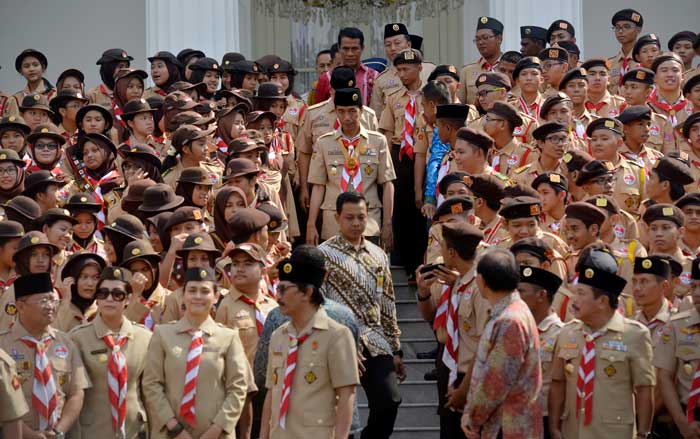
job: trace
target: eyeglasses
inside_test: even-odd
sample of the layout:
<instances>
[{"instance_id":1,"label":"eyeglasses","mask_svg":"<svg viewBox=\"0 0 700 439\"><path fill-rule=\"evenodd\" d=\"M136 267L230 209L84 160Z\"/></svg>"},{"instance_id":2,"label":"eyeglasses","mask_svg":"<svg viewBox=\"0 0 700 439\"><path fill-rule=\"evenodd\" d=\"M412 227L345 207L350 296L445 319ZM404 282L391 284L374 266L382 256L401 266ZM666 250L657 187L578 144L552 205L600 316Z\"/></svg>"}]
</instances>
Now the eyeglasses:
<instances>
[{"instance_id":1,"label":"eyeglasses","mask_svg":"<svg viewBox=\"0 0 700 439\"><path fill-rule=\"evenodd\" d=\"M568 142L569 138L570 137L564 136L546 136L544 140L551 143L556 144L563 144Z\"/></svg>"},{"instance_id":2,"label":"eyeglasses","mask_svg":"<svg viewBox=\"0 0 700 439\"><path fill-rule=\"evenodd\" d=\"M591 181L593 184L597 184L602 186L614 183L615 179L614 176L603 176L595 178Z\"/></svg>"},{"instance_id":3,"label":"eyeglasses","mask_svg":"<svg viewBox=\"0 0 700 439\"><path fill-rule=\"evenodd\" d=\"M39 305L42 308L47 308L51 307L56 306L60 303L60 299L54 298L43 298L43 299L33 302L27 302L27 303Z\"/></svg>"},{"instance_id":4,"label":"eyeglasses","mask_svg":"<svg viewBox=\"0 0 700 439\"><path fill-rule=\"evenodd\" d=\"M485 117L485 122L489 123L490 122L500 122L504 121L504 119L492 117L491 115L487 114Z\"/></svg>"},{"instance_id":5,"label":"eyeglasses","mask_svg":"<svg viewBox=\"0 0 700 439\"><path fill-rule=\"evenodd\" d=\"M59 146L58 143L52 142L54 143L36 143L34 146L35 149L40 150L46 150L53 151L57 150Z\"/></svg>"},{"instance_id":6,"label":"eyeglasses","mask_svg":"<svg viewBox=\"0 0 700 439\"><path fill-rule=\"evenodd\" d=\"M478 97L485 97L489 94L493 92L504 90L506 89L503 87L499 87L489 90L482 90L477 92Z\"/></svg>"},{"instance_id":7,"label":"eyeglasses","mask_svg":"<svg viewBox=\"0 0 700 439\"><path fill-rule=\"evenodd\" d=\"M565 64L562 62L546 62L542 64L542 69L544 70L548 70L555 66Z\"/></svg>"},{"instance_id":8,"label":"eyeglasses","mask_svg":"<svg viewBox=\"0 0 700 439\"><path fill-rule=\"evenodd\" d=\"M617 25L612 27L613 32L617 32L628 31L636 27L637 26L627 23L629 24Z\"/></svg>"},{"instance_id":9,"label":"eyeglasses","mask_svg":"<svg viewBox=\"0 0 700 439\"><path fill-rule=\"evenodd\" d=\"M9 168L0 168L0 176L5 175L11 176L16 175L18 171L16 167L13 167Z\"/></svg>"},{"instance_id":10,"label":"eyeglasses","mask_svg":"<svg viewBox=\"0 0 700 439\"><path fill-rule=\"evenodd\" d=\"M496 37L496 35L490 35L481 37L476 37L471 41L475 44L476 44L480 42L485 42Z\"/></svg>"},{"instance_id":11,"label":"eyeglasses","mask_svg":"<svg viewBox=\"0 0 700 439\"><path fill-rule=\"evenodd\" d=\"M124 301L127 295L126 291L119 289L115 289L111 290L106 288L100 288L96 290L95 299L100 300L105 300L111 295L114 300L119 302Z\"/></svg>"}]
</instances>

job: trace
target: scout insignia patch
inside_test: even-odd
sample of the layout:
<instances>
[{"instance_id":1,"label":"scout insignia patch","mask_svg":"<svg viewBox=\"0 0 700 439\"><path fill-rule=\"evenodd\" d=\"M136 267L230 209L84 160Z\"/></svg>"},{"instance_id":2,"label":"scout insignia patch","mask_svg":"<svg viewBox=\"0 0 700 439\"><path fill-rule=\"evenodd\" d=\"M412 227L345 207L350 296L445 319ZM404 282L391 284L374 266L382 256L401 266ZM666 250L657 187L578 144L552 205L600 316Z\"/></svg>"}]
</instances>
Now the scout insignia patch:
<instances>
[{"instance_id":1,"label":"scout insignia patch","mask_svg":"<svg viewBox=\"0 0 700 439\"><path fill-rule=\"evenodd\" d=\"M469 331L469 330L471 327L470 323L466 322L464 322L463 327L465 331Z\"/></svg>"},{"instance_id":2,"label":"scout insignia patch","mask_svg":"<svg viewBox=\"0 0 700 439\"><path fill-rule=\"evenodd\" d=\"M556 49L550 49L549 52L549 58L558 58L558 50Z\"/></svg>"},{"instance_id":3,"label":"scout insignia patch","mask_svg":"<svg viewBox=\"0 0 700 439\"><path fill-rule=\"evenodd\" d=\"M463 212L463 210L462 205L458 203L451 206L451 213L454 214L458 214Z\"/></svg>"},{"instance_id":4,"label":"scout insignia patch","mask_svg":"<svg viewBox=\"0 0 700 439\"><path fill-rule=\"evenodd\" d=\"M565 372L568 374L572 374L574 370L574 367L572 363L568 362L567 363L565 366Z\"/></svg>"},{"instance_id":5,"label":"scout insignia patch","mask_svg":"<svg viewBox=\"0 0 700 439\"><path fill-rule=\"evenodd\" d=\"M65 385L66 381L66 375L64 374L60 374L58 378L59 385L61 386Z\"/></svg>"},{"instance_id":6,"label":"scout insignia patch","mask_svg":"<svg viewBox=\"0 0 700 439\"><path fill-rule=\"evenodd\" d=\"M106 363L108 359L108 358L106 354L100 354L98 357L98 362L102 363Z\"/></svg>"},{"instance_id":7,"label":"scout insignia patch","mask_svg":"<svg viewBox=\"0 0 700 439\"><path fill-rule=\"evenodd\" d=\"M689 376L692 375L694 371L692 366L690 363L686 362L683 367L684 373Z\"/></svg>"},{"instance_id":8,"label":"scout insignia patch","mask_svg":"<svg viewBox=\"0 0 700 439\"><path fill-rule=\"evenodd\" d=\"M292 265L290 263L286 263L283 267L283 272L287 274L291 273L292 269Z\"/></svg>"},{"instance_id":9,"label":"scout insignia patch","mask_svg":"<svg viewBox=\"0 0 700 439\"><path fill-rule=\"evenodd\" d=\"M26 371L31 370L31 362L28 360L26 360L21 362L21 369Z\"/></svg>"},{"instance_id":10,"label":"scout insignia patch","mask_svg":"<svg viewBox=\"0 0 700 439\"><path fill-rule=\"evenodd\" d=\"M5 307L5 313L8 315L13 316L17 313L17 309L15 304L13 303L8 303Z\"/></svg>"},{"instance_id":11,"label":"scout insignia patch","mask_svg":"<svg viewBox=\"0 0 700 439\"><path fill-rule=\"evenodd\" d=\"M59 345L55 347L54 351L54 355L59 358L64 359L68 357L69 353L69 351L65 345Z\"/></svg>"},{"instance_id":12,"label":"scout insignia patch","mask_svg":"<svg viewBox=\"0 0 700 439\"><path fill-rule=\"evenodd\" d=\"M317 378L313 371L309 371L305 376L305 381L306 379L307 383L311 384L317 380Z\"/></svg>"},{"instance_id":13,"label":"scout insignia patch","mask_svg":"<svg viewBox=\"0 0 700 439\"><path fill-rule=\"evenodd\" d=\"M12 379L12 386L14 390L18 390L20 388L21 384L19 377L16 375L14 375Z\"/></svg>"},{"instance_id":14,"label":"scout insignia patch","mask_svg":"<svg viewBox=\"0 0 700 439\"><path fill-rule=\"evenodd\" d=\"M399 31L399 26L398 24L394 24L392 27L393 30L395 31Z\"/></svg>"},{"instance_id":15,"label":"scout insignia patch","mask_svg":"<svg viewBox=\"0 0 700 439\"><path fill-rule=\"evenodd\" d=\"M365 174L370 175L373 173L373 169L371 165L368 164L365 168Z\"/></svg>"},{"instance_id":16,"label":"scout insignia patch","mask_svg":"<svg viewBox=\"0 0 700 439\"><path fill-rule=\"evenodd\" d=\"M617 372L614 366L612 365L610 365L606 367L605 366L604 370L607 376L610 377L614 376L616 373Z\"/></svg>"},{"instance_id":17,"label":"scout insignia patch","mask_svg":"<svg viewBox=\"0 0 700 439\"><path fill-rule=\"evenodd\" d=\"M530 206L530 215L535 216L540 214L540 206L536 204L534 204Z\"/></svg>"},{"instance_id":18,"label":"scout insignia patch","mask_svg":"<svg viewBox=\"0 0 700 439\"><path fill-rule=\"evenodd\" d=\"M276 385L278 380L278 377L276 372L274 372L273 375L273 384Z\"/></svg>"},{"instance_id":19,"label":"scout insignia patch","mask_svg":"<svg viewBox=\"0 0 700 439\"><path fill-rule=\"evenodd\" d=\"M648 269L651 268L652 264L652 261L648 259L646 259L642 261L642 266L644 269Z\"/></svg>"},{"instance_id":20,"label":"scout insignia patch","mask_svg":"<svg viewBox=\"0 0 700 439\"><path fill-rule=\"evenodd\" d=\"M182 352L182 348L178 346L176 346L172 348L172 352L174 356L178 357L180 356Z\"/></svg>"},{"instance_id":21,"label":"scout insignia patch","mask_svg":"<svg viewBox=\"0 0 700 439\"><path fill-rule=\"evenodd\" d=\"M314 340L311 345L312 346L312 350L317 350L318 348L318 341Z\"/></svg>"},{"instance_id":22,"label":"scout insignia patch","mask_svg":"<svg viewBox=\"0 0 700 439\"><path fill-rule=\"evenodd\" d=\"M483 24L486 24L488 22L488 18L484 16L480 18L480 22Z\"/></svg>"},{"instance_id":23,"label":"scout insignia patch","mask_svg":"<svg viewBox=\"0 0 700 439\"><path fill-rule=\"evenodd\" d=\"M594 270L590 268L587 268L584 273L585 277L589 279L593 277L594 275Z\"/></svg>"}]
</instances>

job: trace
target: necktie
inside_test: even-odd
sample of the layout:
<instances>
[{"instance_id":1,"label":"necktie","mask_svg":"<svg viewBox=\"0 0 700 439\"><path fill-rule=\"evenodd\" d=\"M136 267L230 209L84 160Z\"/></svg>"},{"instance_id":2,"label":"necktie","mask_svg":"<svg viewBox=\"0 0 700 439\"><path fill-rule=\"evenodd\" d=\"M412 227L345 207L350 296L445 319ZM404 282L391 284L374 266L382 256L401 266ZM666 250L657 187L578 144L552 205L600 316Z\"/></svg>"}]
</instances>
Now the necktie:
<instances>
[{"instance_id":1,"label":"necktie","mask_svg":"<svg viewBox=\"0 0 700 439\"><path fill-rule=\"evenodd\" d=\"M597 332L593 334L586 334L585 339L585 344L580 361L578 370L576 404L577 419L581 410L582 400L584 408L584 425L589 425L592 419L592 410L593 394L595 375L595 340L603 334Z\"/></svg>"},{"instance_id":2,"label":"necktie","mask_svg":"<svg viewBox=\"0 0 700 439\"><path fill-rule=\"evenodd\" d=\"M355 152L360 140L360 136L353 140L351 140L341 137L342 143L347 152L346 157L341 174L341 190L344 192L351 190L361 193L363 189L362 186L362 177L359 164L359 160L355 157Z\"/></svg>"},{"instance_id":3,"label":"necktie","mask_svg":"<svg viewBox=\"0 0 700 439\"><path fill-rule=\"evenodd\" d=\"M416 101L415 96L410 96L409 100L405 108L404 119L404 128L401 143L399 154L399 159L402 160L404 155L408 155L409 159L413 160L414 133L416 110Z\"/></svg>"},{"instance_id":4,"label":"necktie","mask_svg":"<svg viewBox=\"0 0 700 439\"><path fill-rule=\"evenodd\" d=\"M188 351L187 358L185 382L179 413L180 416L192 427L196 427L195 406L196 389L199 366L201 359L203 344L203 331L199 330L191 330L192 340Z\"/></svg>"},{"instance_id":5,"label":"necktie","mask_svg":"<svg viewBox=\"0 0 700 439\"><path fill-rule=\"evenodd\" d=\"M695 411L698 405L698 401L700 398L700 361L699 361L693 376L693 378L689 392L688 397L686 413L688 423L691 423L695 421Z\"/></svg>"},{"instance_id":6,"label":"necktie","mask_svg":"<svg viewBox=\"0 0 700 439\"><path fill-rule=\"evenodd\" d=\"M118 336L116 343L111 335L105 335L103 339L105 343L111 351L111 354L107 366L108 395L110 403L113 432L121 434L121 437L125 437L126 399L128 377L126 359L121 349L128 339L124 336Z\"/></svg>"},{"instance_id":7,"label":"necktie","mask_svg":"<svg viewBox=\"0 0 700 439\"><path fill-rule=\"evenodd\" d=\"M291 389L298 356L298 350L301 345L312 334L310 333L299 336L299 337L289 334L290 345L286 361L286 365L281 399L279 419L279 424L282 429L286 429L286 415L289 410L291 395Z\"/></svg>"},{"instance_id":8,"label":"necktie","mask_svg":"<svg viewBox=\"0 0 700 439\"><path fill-rule=\"evenodd\" d=\"M440 316L440 324L443 324L446 331L446 340L442 358L443 363L449 368L449 375L448 384L452 385L455 381L457 377L459 337L458 318L457 314L462 296L474 279L473 277L470 281L462 285L454 294L450 294L452 289L448 287L447 290L443 289L438 308L439 313L441 308L445 308L444 312L444 316ZM469 297L470 293L465 296Z\"/></svg>"},{"instance_id":9,"label":"necktie","mask_svg":"<svg viewBox=\"0 0 700 439\"><path fill-rule=\"evenodd\" d=\"M38 412L40 419L40 431L45 431L53 428L58 419L57 406L57 389L52 374L52 369L47 354L47 350L52 341L51 337L47 335L40 341L30 336L24 336L21 340L28 346L35 349L35 357L34 378L32 388L32 407Z\"/></svg>"},{"instance_id":10,"label":"necktie","mask_svg":"<svg viewBox=\"0 0 700 439\"><path fill-rule=\"evenodd\" d=\"M261 334L265 323L266 317L261 310L256 302L244 295L242 295L238 298L245 303L251 306L255 309L256 324L258 336Z\"/></svg>"}]
</instances>

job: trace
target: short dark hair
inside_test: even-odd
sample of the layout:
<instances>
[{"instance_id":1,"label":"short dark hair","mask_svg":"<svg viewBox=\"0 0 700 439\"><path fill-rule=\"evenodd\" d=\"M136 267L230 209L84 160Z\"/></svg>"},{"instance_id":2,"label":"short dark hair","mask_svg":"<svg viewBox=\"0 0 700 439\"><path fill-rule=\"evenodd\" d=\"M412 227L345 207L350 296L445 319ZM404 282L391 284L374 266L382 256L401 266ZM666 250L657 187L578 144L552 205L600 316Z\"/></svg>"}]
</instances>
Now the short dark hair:
<instances>
[{"instance_id":1,"label":"short dark hair","mask_svg":"<svg viewBox=\"0 0 700 439\"><path fill-rule=\"evenodd\" d=\"M423 87L422 91L424 99L427 101L435 102L438 105L449 104L451 100L450 92L446 85L443 82L435 80L431 80Z\"/></svg>"},{"instance_id":2,"label":"short dark hair","mask_svg":"<svg viewBox=\"0 0 700 439\"><path fill-rule=\"evenodd\" d=\"M302 291L306 291L307 288L312 288L313 291L310 297L311 304L318 306L325 304L325 298L320 289L320 288L312 284L296 283L297 288Z\"/></svg>"},{"instance_id":3,"label":"short dark hair","mask_svg":"<svg viewBox=\"0 0 700 439\"><path fill-rule=\"evenodd\" d=\"M481 275L486 285L493 291L512 291L516 289L520 278L520 273L519 268L514 256L510 251L503 249L494 249L484 254L477 266L477 273Z\"/></svg>"},{"instance_id":4,"label":"short dark hair","mask_svg":"<svg viewBox=\"0 0 700 439\"><path fill-rule=\"evenodd\" d=\"M363 202L367 204L365 196L361 193L350 191L341 193L337 198L336 203L336 211L339 215L342 211L342 209L345 204L358 204Z\"/></svg>"},{"instance_id":5,"label":"short dark hair","mask_svg":"<svg viewBox=\"0 0 700 439\"><path fill-rule=\"evenodd\" d=\"M506 52L501 56L500 61L504 61L516 64L523 58L523 56L520 52L514 51L510 51Z\"/></svg>"},{"instance_id":6,"label":"short dark hair","mask_svg":"<svg viewBox=\"0 0 700 439\"><path fill-rule=\"evenodd\" d=\"M652 170L656 175L660 182L668 181L670 185L670 194L669 192L670 197L674 202L683 197L686 192L684 186L672 180L672 179L661 174L654 169Z\"/></svg>"},{"instance_id":7,"label":"short dark hair","mask_svg":"<svg viewBox=\"0 0 700 439\"><path fill-rule=\"evenodd\" d=\"M476 247L473 247L473 244L470 245L470 241L473 241L469 237L465 238L457 232L452 231L449 227L444 227L442 230L442 236L447 247L456 251L460 258L466 261L472 260L476 255Z\"/></svg>"},{"instance_id":8,"label":"short dark hair","mask_svg":"<svg viewBox=\"0 0 700 439\"><path fill-rule=\"evenodd\" d=\"M334 43L331 47L329 51L330 54L332 59L336 59L335 58L339 50L338 45L338 43Z\"/></svg>"},{"instance_id":9,"label":"short dark hair","mask_svg":"<svg viewBox=\"0 0 700 439\"><path fill-rule=\"evenodd\" d=\"M618 307L619 297L615 295L612 295L602 289L595 287L589 285L592 291L594 296L596 299L603 295L608 297L610 308L615 311Z\"/></svg>"},{"instance_id":10,"label":"short dark hair","mask_svg":"<svg viewBox=\"0 0 700 439\"><path fill-rule=\"evenodd\" d=\"M360 45L364 48L364 35L360 29L353 27L348 27L341 29L338 35L338 48L340 48L341 40L343 38L356 39L360 39Z\"/></svg>"},{"instance_id":11,"label":"short dark hair","mask_svg":"<svg viewBox=\"0 0 700 439\"><path fill-rule=\"evenodd\" d=\"M320 51L316 54L315 60L319 60L317 59L322 55L327 54L333 58L333 55L330 49L325 49Z\"/></svg>"}]
</instances>

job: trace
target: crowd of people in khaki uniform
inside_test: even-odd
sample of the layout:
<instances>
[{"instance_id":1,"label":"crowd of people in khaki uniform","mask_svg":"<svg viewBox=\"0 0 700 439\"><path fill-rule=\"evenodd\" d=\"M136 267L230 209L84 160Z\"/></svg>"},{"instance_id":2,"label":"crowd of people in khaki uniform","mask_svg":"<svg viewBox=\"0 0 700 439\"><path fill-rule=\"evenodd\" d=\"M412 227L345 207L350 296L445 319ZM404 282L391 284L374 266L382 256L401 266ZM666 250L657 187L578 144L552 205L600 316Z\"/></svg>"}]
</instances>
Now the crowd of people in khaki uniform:
<instances>
[{"instance_id":1,"label":"crowd of people in khaki uniform","mask_svg":"<svg viewBox=\"0 0 700 439\"><path fill-rule=\"evenodd\" d=\"M404 267L420 313L434 331L437 350L419 355L435 359L435 369L424 377L436 383L441 438L700 438L700 65L700 35L685 30L666 36L645 27L642 11L624 9L613 13L610 58L583 57L573 24L561 18L548 27L522 26L520 51L501 51L505 25L493 17L477 17L474 41L481 58L465 66L431 64L419 37L397 22L384 27L385 63L364 63L365 35L354 26L340 29L336 43L316 56L317 81L301 96L293 64L271 53L254 61L230 52L219 61L194 48L153 54L149 72L131 67L134 60L124 48L107 49L97 60L101 83L87 90L82 70L67 67L52 84L45 76L49 57L33 48L17 55L14 68L26 81L26 88L0 98L0 436L11 438L51 439L76 438L390 438L401 406L401 384L406 378L391 266ZM360 423L356 386L364 387L370 414Z\"/></svg>"}]
</instances>

